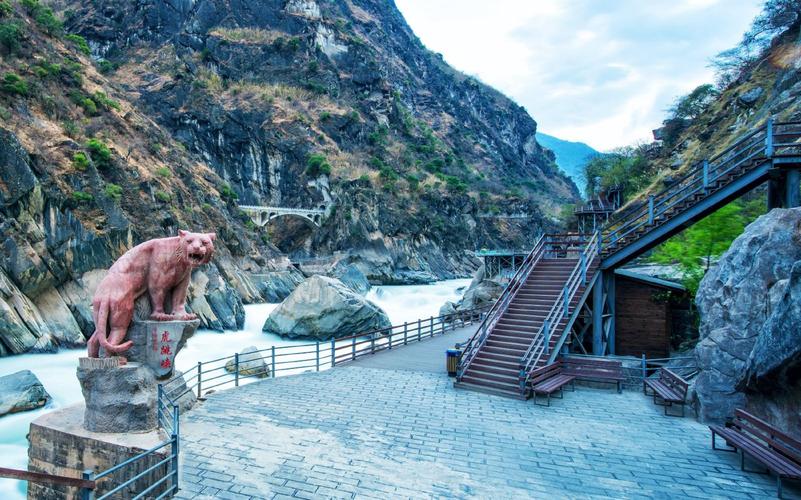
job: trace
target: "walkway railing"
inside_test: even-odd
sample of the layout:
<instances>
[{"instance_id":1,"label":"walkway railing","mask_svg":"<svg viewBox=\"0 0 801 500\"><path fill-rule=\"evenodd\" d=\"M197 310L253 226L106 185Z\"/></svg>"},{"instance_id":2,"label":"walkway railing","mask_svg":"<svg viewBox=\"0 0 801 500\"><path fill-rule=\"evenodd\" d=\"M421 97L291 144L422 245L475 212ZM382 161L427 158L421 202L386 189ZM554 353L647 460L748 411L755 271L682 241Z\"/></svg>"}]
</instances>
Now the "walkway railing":
<instances>
[{"instance_id":1,"label":"walkway railing","mask_svg":"<svg viewBox=\"0 0 801 500\"><path fill-rule=\"evenodd\" d=\"M710 159L698 163L681 177L673 182L670 186L640 202L625 208L606 224L603 237L604 249L614 248L616 242L635 236L649 227L670 219L674 212L680 209L682 204L694 197L702 197L740 169L745 167L758 165L772 159L779 160L783 157L798 157L801 153L801 143L795 142L801 138L801 122L790 122L774 123L770 118L766 124L753 130L737 140L723 151Z\"/></svg>"},{"instance_id":2,"label":"walkway railing","mask_svg":"<svg viewBox=\"0 0 801 500\"><path fill-rule=\"evenodd\" d=\"M363 356L397 348L435 336L480 321L484 316L486 308L478 308L424 319L360 333L352 336L300 345L273 346L244 354L237 353L232 355L198 363L195 369L185 372L183 379L177 378L162 385L159 397L161 421L165 424L165 430L170 430L169 423L176 412L182 398L192 392L200 399L214 389L239 386L262 378L296 374L311 371L320 371L353 361Z\"/></svg>"},{"instance_id":3,"label":"walkway railing","mask_svg":"<svg viewBox=\"0 0 801 500\"><path fill-rule=\"evenodd\" d=\"M588 284L588 272L600 251L600 233L596 232L589 239L584 235L559 235L549 236L547 247L549 252L555 252L560 256L570 258L573 254L578 257L577 262L558 295L529 347L520 360L520 388L523 392L527 384L531 371L535 368L542 357L549 354L548 350L553 333L558 332L561 321L570 315L570 306L580 288Z\"/></svg>"},{"instance_id":4,"label":"walkway railing","mask_svg":"<svg viewBox=\"0 0 801 500\"><path fill-rule=\"evenodd\" d=\"M545 250L545 238L543 234L537 241L532 249L499 297L487 312L485 318L477 330L463 347L463 352L457 368L457 380L461 380L462 376L472 362L479 350L483 346L495 324L514 298L530 274L534 267L542 258Z\"/></svg>"}]
</instances>

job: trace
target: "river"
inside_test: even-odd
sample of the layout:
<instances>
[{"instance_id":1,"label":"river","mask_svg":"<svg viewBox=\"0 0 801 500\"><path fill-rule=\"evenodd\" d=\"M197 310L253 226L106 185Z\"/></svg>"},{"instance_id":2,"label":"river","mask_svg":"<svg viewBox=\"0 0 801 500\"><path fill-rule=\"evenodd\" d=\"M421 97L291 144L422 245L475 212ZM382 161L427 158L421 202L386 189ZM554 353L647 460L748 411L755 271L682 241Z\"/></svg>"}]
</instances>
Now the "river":
<instances>
[{"instance_id":1,"label":"river","mask_svg":"<svg viewBox=\"0 0 801 500\"><path fill-rule=\"evenodd\" d=\"M0 417L0 466L21 469L27 469L27 434L30 422L46 412L82 401L81 391L75 374L79 357L86 355L84 349L74 350L63 350L53 354L32 354L0 358L0 376L26 369L31 370L39 379L52 397L52 401L42 409ZM221 333L202 329L189 340L176 359L176 368L184 371L197 365L198 361L232 355L248 346L255 346L261 349L276 346L306 344L308 340L286 340L274 335L262 333L261 328L268 315L279 304L254 304L245 306L245 323L243 329ZM428 285L384 286L372 287L366 298L384 309L393 325L439 315L439 308L447 301L456 301L470 282L469 278L443 281ZM0 480L0 499L25 499L25 482L11 480Z\"/></svg>"}]
</instances>

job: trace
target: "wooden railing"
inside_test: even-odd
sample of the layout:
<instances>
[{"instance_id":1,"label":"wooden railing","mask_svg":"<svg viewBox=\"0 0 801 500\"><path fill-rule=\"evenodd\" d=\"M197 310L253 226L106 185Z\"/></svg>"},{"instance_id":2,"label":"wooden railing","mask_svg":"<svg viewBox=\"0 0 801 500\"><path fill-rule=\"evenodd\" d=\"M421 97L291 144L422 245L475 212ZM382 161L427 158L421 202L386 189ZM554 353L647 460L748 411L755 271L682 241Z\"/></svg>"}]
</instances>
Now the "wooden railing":
<instances>
[{"instance_id":1,"label":"wooden railing","mask_svg":"<svg viewBox=\"0 0 801 500\"><path fill-rule=\"evenodd\" d=\"M521 358L520 363L520 384L521 392L525 391L531 371L536 367L542 356L547 355L552 335L559 330L560 322L570 314L570 305L581 287L588 284L588 271L600 253L600 233L596 232L592 236L571 234L549 236L546 246L550 252L558 252L560 256L568 258L575 256L579 259L564 284L561 292L555 299L553 304L527 350Z\"/></svg>"},{"instance_id":2,"label":"wooden railing","mask_svg":"<svg viewBox=\"0 0 801 500\"><path fill-rule=\"evenodd\" d=\"M463 346L463 352L457 368L457 380L461 380L464 373L484 343L495 324L514 298L526 280L537 263L543 256L545 249L545 237L541 236L511 279L509 283L498 298L487 312L483 321L471 338Z\"/></svg>"}]
</instances>

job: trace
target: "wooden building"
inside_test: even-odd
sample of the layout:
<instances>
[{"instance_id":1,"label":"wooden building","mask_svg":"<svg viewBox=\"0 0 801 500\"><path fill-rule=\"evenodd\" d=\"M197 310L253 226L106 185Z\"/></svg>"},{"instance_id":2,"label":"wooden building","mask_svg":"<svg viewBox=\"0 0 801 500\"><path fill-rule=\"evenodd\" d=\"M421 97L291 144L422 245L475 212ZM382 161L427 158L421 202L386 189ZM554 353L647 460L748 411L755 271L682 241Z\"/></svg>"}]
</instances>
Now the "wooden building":
<instances>
[{"instance_id":1,"label":"wooden building","mask_svg":"<svg viewBox=\"0 0 801 500\"><path fill-rule=\"evenodd\" d=\"M620 355L640 356L644 353L647 358L661 358L670 356L671 342L675 335L674 318L687 308L688 294L684 287L680 284L624 269L617 269L615 273L615 354Z\"/></svg>"}]
</instances>

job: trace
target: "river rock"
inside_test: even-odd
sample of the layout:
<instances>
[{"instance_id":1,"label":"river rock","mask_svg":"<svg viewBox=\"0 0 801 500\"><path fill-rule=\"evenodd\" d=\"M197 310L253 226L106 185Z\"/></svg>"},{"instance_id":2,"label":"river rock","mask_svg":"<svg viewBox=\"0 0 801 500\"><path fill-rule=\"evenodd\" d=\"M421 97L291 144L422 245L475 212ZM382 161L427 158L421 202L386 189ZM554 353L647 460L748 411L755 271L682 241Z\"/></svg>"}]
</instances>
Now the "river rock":
<instances>
[{"instance_id":1,"label":"river rock","mask_svg":"<svg viewBox=\"0 0 801 500\"><path fill-rule=\"evenodd\" d=\"M260 378L264 378L270 376L270 371L266 364L262 353L256 352L259 350L254 346L249 346L239 353L239 372L240 376L252 376ZM234 359L230 359L225 366L225 370L231 373L236 372L236 363Z\"/></svg>"},{"instance_id":2,"label":"river rock","mask_svg":"<svg viewBox=\"0 0 801 500\"><path fill-rule=\"evenodd\" d=\"M37 377L30 370L23 370L12 374L0 377L0 416L12 413L27 411L42 407L49 402L51 398Z\"/></svg>"},{"instance_id":3,"label":"river rock","mask_svg":"<svg viewBox=\"0 0 801 500\"><path fill-rule=\"evenodd\" d=\"M352 264L342 267L336 267L333 275L354 291L362 295L366 295L371 286L366 276L357 266Z\"/></svg>"},{"instance_id":4,"label":"river rock","mask_svg":"<svg viewBox=\"0 0 801 500\"><path fill-rule=\"evenodd\" d=\"M461 299L453 306L456 311L461 311L490 306L496 301L503 291L506 286L496 281L486 277L483 264L477 271L468 288Z\"/></svg>"},{"instance_id":5,"label":"river rock","mask_svg":"<svg viewBox=\"0 0 801 500\"><path fill-rule=\"evenodd\" d=\"M385 312L346 286L338 279L316 275L307 279L296 288L291 295L272 312L264 324L263 331L273 333L290 338L306 338L324 340L352 335L362 332L392 326Z\"/></svg>"},{"instance_id":6,"label":"river rock","mask_svg":"<svg viewBox=\"0 0 801 500\"><path fill-rule=\"evenodd\" d=\"M198 315L202 327L219 331L241 329L244 324L244 310L241 297L238 291L230 285L222 275L216 264L212 264L193 270L187 301L189 310Z\"/></svg>"},{"instance_id":7,"label":"river rock","mask_svg":"<svg viewBox=\"0 0 801 500\"><path fill-rule=\"evenodd\" d=\"M252 279L259 290L263 300L269 303L278 303L286 299L299 284L303 282L303 276L301 272L293 269L289 269L284 271L277 271L252 275Z\"/></svg>"},{"instance_id":8,"label":"river rock","mask_svg":"<svg viewBox=\"0 0 801 500\"><path fill-rule=\"evenodd\" d=\"M791 382L788 378L798 359L798 330L801 318L798 312L798 269L794 267L801 258L801 209L775 209L751 223L701 281L696 300L701 317L700 332L701 340L695 350L700 370L694 389L700 419L707 421L722 421L733 414L735 408L748 406L767 390L784 390ZM782 384L771 389L771 384L760 383L776 376Z\"/></svg>"}]
</instances>

